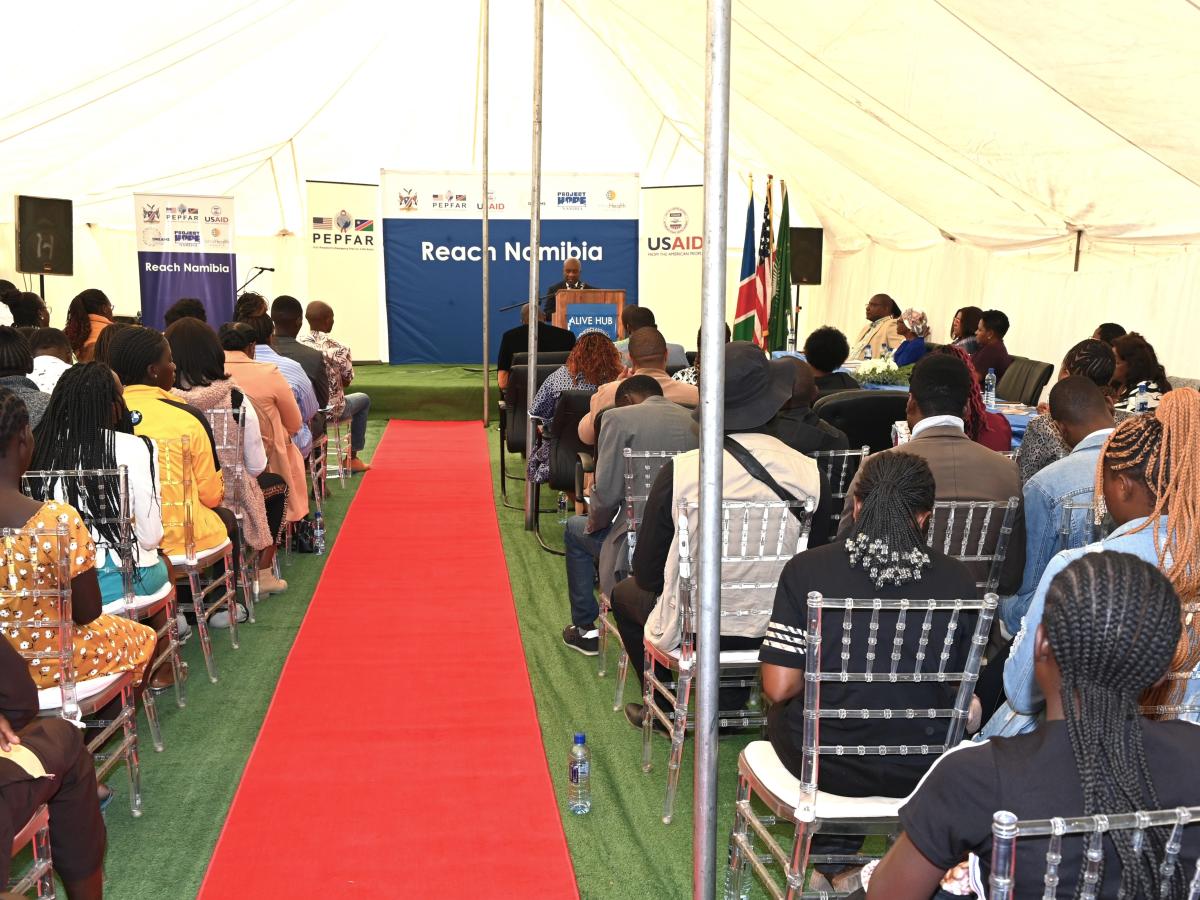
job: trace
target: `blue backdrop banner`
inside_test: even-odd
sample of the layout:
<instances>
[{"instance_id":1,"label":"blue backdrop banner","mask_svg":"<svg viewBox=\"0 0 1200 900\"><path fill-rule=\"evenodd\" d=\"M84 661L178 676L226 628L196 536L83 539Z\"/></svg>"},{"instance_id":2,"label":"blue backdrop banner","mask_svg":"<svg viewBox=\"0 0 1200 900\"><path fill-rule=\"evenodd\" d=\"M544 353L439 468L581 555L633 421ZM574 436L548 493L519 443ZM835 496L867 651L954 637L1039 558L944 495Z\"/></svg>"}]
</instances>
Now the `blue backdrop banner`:
<instances>
[{"instance_id":1,"label":"blue backdrop banner","mask_svg":"<svg viewBox=\"0 0 1200 900\"><path fill-rule=\"evenodd\" d=\"M383 237L390 362L395 363L480 363L482 311L480 224L476 219L384 219ZM571 220L543 220L541 239L540 291L562 280L562 264L569 255L581 257L582 279L589 287L626 290L626 304L636 303L638 253L636 220ZM503 332L520 324L520 309L500 313L499 309L528 299L529 221L512 219L491 221L490 309L490 346L493 359Z\"/></svg>"}]
</instances>

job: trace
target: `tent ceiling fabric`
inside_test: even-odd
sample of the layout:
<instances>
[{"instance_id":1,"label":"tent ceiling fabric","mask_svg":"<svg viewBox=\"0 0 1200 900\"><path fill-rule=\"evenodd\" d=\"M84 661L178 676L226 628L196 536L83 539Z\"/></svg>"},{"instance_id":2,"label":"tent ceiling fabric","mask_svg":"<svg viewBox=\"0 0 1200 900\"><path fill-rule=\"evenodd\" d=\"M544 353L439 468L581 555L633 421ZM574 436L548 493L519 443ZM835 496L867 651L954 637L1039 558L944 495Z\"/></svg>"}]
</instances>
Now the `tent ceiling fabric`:
<instances>
[{"instance_id":1,"label":"tent ceiling fabric","mask_svg":"<svg viewBox=\"0 0 1200 900\"><path fill-rule=\"evenodd\" d=\"M933 247L949 238L986 249L1012 250L1071 241L1079 228L1092 240L1180 243L1200 234L1200 71L1193 58L1200 41L1200 8L1186 0L1095 0L1087 5L1008 0L739 0L734 6L731 169L786 176L799 217L825 225L834 248L849 253L873 243L898 251ZM265 235L302 229L304 178L373 182L380 168L475 169L478 0L443 0L436 4L302 0L217 0L204 4L138 1L72 9L70 28L55 33L53 55L27 41L10 48L9 70L39 73L13 81L0 106L0 192L73 197L78 220L126 228L134 189L235 194L241 232ZM547 0L544 166L555 171L638 171L647 184L698 181L702 154L705 16L698 0ZM492 0L492 169L526 171L529 157L530 3ZM11 33L51 33L62 13L28 5L8 11Z\"/></svg>"}]
</instances>

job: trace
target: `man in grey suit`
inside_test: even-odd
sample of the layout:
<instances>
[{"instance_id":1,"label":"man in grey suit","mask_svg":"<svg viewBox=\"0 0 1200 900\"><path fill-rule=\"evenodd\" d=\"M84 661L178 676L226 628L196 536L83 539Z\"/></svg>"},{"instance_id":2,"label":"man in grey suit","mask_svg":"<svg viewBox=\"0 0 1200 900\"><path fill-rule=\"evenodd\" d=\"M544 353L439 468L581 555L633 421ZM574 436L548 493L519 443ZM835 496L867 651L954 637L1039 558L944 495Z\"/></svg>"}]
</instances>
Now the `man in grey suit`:
<instances>
[{"instance_id":1,"label":"man in grey suit","mask_svg":"<svg viewBox=\"0 0 1200 900\"><path fill-rule=\"evenodd\" d=\"M658 382L648 375L635 375L623 381L616 392L616 407L605 411L596 454L596 480L590 499L589 516L572 516L565 529L566 565L572 624L562 631L564 644L586 655L598 654L598 632L594 624L600 611L592 588L598 559L601 591L609 594L628 566L627 549L628 520L624 512L625 480L624 450L687 451L699 446L691 411L666 399Z\"/></svg>"},{"instance_id":2,"label":"man in grey suit","mask_svg":"<svg viewBox=\"0 0 1200 900\"><path fill-rule=\"evenodd\" d=\"M955 357L930 353L915 366L911 378L906 414L911 431L911 441L885 452L907 452L923 457L930 466L936 483L936 501L1002 501L1022 496L1019 474L1014 461L973 441L966 435L963 417L969 396L972 375L965 364ZM1024 562L1024 548L1022 542L1010 541L1000 583L1000 593L1013 593L1019 584ZM848 501L857 491L857 474L850 485L837 536L844 539L852 528L852 502Z\"/></svg>"}]
</instances>

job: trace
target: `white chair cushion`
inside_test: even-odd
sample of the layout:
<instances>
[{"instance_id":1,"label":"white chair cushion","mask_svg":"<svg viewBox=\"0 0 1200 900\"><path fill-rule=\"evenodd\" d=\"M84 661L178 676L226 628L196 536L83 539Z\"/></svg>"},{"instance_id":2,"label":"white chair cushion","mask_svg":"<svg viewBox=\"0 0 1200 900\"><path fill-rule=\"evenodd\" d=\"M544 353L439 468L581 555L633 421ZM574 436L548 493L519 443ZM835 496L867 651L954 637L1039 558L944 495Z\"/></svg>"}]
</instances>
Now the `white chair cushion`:
<instances>
[{"instance_id":1,"label":"white chair cushion","mask_svg":"<svg viewBox=\"0 0 1200 900\"><path fill-rule=\"evenodd\" d=\"M755 777L778 800L795 809L800 805L800 782L785 767L768 741L756 741L749 744L743 752L746 763ZM894 818L908 797L892 798L879 796L857 797L846 797L818 790L816 798L815 817L821 819L858 818Z\"/></svg>"},{"instance_id":2,"label":"white chair cushion","mask_svg":"<svg viewBox=\"0 0 1200 900\"><path fill-rule=\"evenodd\" d=\"M165 598L173 588L172 584L167 582L158 591L148 595L135 595L132 603L128 610L134 612L156 604ZM123 597L103 605L102 613L116 615L126 615L127 611L125 600Z\"/></svg>"},{"instance_id":3,"label":"white chair cushion","mask_svg":"<svg viewBox=\"0 0 1200 900\"><path fill-rule=\"evenodd\" d=\"M756 666L759 662L759 653L758 649L746 650L720 651L720 665L727 666ZM680 656L680 648L676 648L666 654L669 658L677 663Z\"/></svg>"},{"instance_id":4,"label":"white chair cushion","mask_svg":"<svg viewBox=\"0 0 1200 900\"><path fill-rule=\"evenodd\" d=\"M225 549L231 546L231 540L227 538L213 548L206 548L202 550L197 550L196 556L198 561L204 561L219 555L223 554ZM173 554L168 556L168 558L173 566L184 566L188 564L187 558L186 554Z\"/></svg>"},{"instance_id":5,"label":"white chair cushion","mask_svg":"<svg viewBox=\"0 0 1200 900\"><path fill-rule=\"evenodd\" d=\"M125 673L114 673L76 682L76 688L77 700L81 702L86 699L101 693L108 689L118 680L122 678ZM38 690L39 709L43 711L62 707L62 698L61 689L56 686L51 688Z\"/></svg>"}]
</instances>

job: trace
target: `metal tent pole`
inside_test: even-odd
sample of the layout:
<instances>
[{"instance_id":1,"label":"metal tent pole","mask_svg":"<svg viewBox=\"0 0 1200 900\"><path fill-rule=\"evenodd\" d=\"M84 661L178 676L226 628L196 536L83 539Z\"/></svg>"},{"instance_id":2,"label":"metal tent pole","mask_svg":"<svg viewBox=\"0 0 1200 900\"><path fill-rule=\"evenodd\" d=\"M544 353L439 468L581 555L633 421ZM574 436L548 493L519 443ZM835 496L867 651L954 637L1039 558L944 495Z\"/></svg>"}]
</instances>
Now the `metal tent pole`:
<instances>
[{"instance_id":1,"label":"metal tent pole","mask_svg":"<svg viewBox=\"0 0 1200 900\"><path fill-rule=\"evenodd\" d=\"M537 356L537 324L538 320L541 166L544 0L534 0L534 55L532 133L531 197L529 252L530 256L528 330L527 408L531 407L536 392ZM536 505L535 482L527 478L525 494L525 529L531 532L535 527ZM527 415L525 424L527 452L532 454L534 446L534 421Z\"/></svg>"},{"instance_id":2,"label":"metal tent pole","mask_svg":"<svg viewBox=\"0 0 1200 900\"><path fill-rule=\"evenodd\" d=\"M482 46L481 50L482 168L482 207L481 235L482 251L482 336L483 378L483 423L486 429L490 423L490 361L489 338L490 274L489 205L489 50L489 26L490 0L482 0L481 20L481 32Z\"/></svg>"},{"instance_id":3,"label":"metal tent pole","mask_svg":"<svg viewBox=\"0 0 1200 900\"><path fill-rule=\"evenodd\" d=\"M731 0L708 0L704 153L704 244L702 262L702 332L700 357L705 361L700 393L700 509L698 549L699 603L696 649L698 707L696 721L693 838L693 898L708 900L716 895L717 762L720 619L720 525L723 477L724 326L726 310L726 276Z\"/></svg>"}]
</instances>

